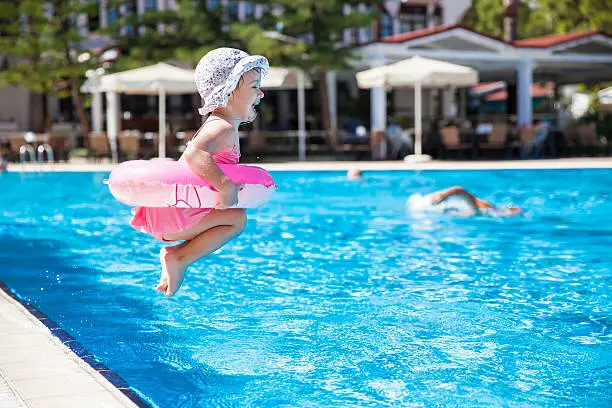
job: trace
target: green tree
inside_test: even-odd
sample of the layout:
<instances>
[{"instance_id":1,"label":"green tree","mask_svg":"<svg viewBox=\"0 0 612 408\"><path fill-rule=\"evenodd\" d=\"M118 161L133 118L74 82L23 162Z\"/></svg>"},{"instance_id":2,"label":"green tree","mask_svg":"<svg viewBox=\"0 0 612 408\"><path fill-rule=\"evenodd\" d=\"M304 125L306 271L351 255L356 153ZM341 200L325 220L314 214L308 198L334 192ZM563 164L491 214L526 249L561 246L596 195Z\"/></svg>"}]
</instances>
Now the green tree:
<instances>
[{"instance_id":1,"label":"green tree","mask_svg":"<svg viewBox=\"0 0 612 408\"><path fill-rule=\"evenodd\" d=\"M532 32L540 32L546 34L562 33L573 32L583 30L600 30L606 32L612 32L612 3L608 0L538 0L533 2L530 6L532 10L533 27Z\"/></svg>"},{"instance_id":2,"label":"green tree","mask_svg":"<svg viewBox=\"0 0 612 408\"><path fill-rule=\"evenodd\" d=\"M473 0L471 9L465 14L461 24L478 32L493 36L499 38L503 38L503 12L504 14L503 0Z\"/></svg>"},{"instance_id":3,"label":"green tree","mask_svg":"<svg viewBox=\"0 0 612 408\"><path fill-rule=\"evenodd\" d=\"M262 20L248 24L232 24L230 31L232 38L239 40L244 48L250 52L264 55L269 58L271 64L299 67L307 71L316 73L319 80L319 90L323 126L324 130L331 130L331 125L325 77L327 71L342 71L350 68L350 61L354 59L354 44L344 45L343 40L344 29L371 26L373 16L371 12L354 12L344 16L343 9L345 5L353 6L355 11L360 0L351 0L339 2L334 0L271 0L258 2L269 6ZM289 37L300 39L300 42L292 43L267 36L270 31L277 31ZM335 135L330 132L330 143L336 143Z\"/></svg>"},{"instance_id":4,"label":"green tree","mask_svg":"<svg viewBox=\"0 0 612 408\"><path fill-rule=\"evenodd\" d=\"M92 51L87 48L85 38L78 29L76 16L95 15L98 11L98 4L83 3L79 0L55 0L44 2L33 0L12 1L0 1L0 17L2 24L0 42L0 52L9 57L11 62L8 68L0 73L0 86L12 85L24 87L43 96L43 123L46 131L51 125L45 96L71 97L84 135L89 132L89 122L85 112L80 87L85 77L85 72L96 65L95 58L91 58Z\"/></svg>"},{"instance_id":5,"label":"green tree","mask_svg":"<svg viewBox=\"0 0 612 408\"><path fill-rule=\"evenodd\" d=\"M148 64L164 61L180 61L192 66L207 52L220 46L230 46L234 43L226 30L225 11L221 6L208 9L205 1L191 0L176 0L176 9L168 10L148 10L141 14L128 13L115 21L109 28L109 32L114 38L115 42L121 51L121 56L116 62L113 68L118 70L129 69ZM135 5L130 8L135 10Z\"/></svg>"},{"instance_id":6,"label":"green tree","mask_svg":"<svg viewBox=\"0 0 612 408\"><path fill-rule=\"evenodd\" d=\"M552 34L573 32L583 30L600 30L606 32L612 32L612 2L605 0L524 0L521 5L519 14L518 29L519 38L525 38ZM501 38L503 37L503 17L504 11L503 0L473 0L472 7L464 17L462 24L481 32Z\"/></svg>"}]
</instances>

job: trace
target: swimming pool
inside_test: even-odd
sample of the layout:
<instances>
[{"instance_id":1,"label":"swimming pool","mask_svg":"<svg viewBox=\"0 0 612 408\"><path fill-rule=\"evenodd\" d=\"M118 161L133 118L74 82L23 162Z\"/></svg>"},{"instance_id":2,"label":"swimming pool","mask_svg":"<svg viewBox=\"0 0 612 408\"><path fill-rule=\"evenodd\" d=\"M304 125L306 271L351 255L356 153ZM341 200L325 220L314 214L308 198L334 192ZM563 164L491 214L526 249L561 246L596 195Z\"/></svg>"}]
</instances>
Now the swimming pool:
<instances>
[{"instance_id":1,"label":"swimming pool","mask_svg":"<svg viewBox=\"0 0 612 408\"><path fill-rule=\"evenodd\" d=\"M129 208L115 201L102 183L107 173L0 173L0 278L21 298L37 306L155 407L244 406L590 406L612 405L611 291L612 273L611 170L531 170L527 171L475 171L365 172L365 182L348 182L340 172L275 172L280 189L271 204L250 212L248 225L242 236L192 268L178 296L166 300L153 290L158 278L157 256L161 243L129 228ZM454 218L448 215L414 217L403 211L407 195L460 184L493 203L520 205L527 213L518 218Z\"/></svg>"}]
</instances>

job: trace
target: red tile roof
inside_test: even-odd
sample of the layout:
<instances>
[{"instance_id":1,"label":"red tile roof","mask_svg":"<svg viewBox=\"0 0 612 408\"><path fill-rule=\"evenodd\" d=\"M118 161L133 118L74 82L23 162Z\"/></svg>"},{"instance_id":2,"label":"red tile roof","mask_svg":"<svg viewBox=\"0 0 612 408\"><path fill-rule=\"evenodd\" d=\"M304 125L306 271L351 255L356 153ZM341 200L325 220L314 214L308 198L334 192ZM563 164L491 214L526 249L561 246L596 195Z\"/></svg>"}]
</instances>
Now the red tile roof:
<instances>
[{"instance_id":1,"label":"red tile roof","mask_svg":"<svg viewBox=\"0 0 612 408\"><path fill-rule=\"evenodd\" d=\"M587 37L600 33L596 30L591 30L587 31L584 31L560 34L554 34L545 36L529 38L515 41L512 44L517 47L545 48L557 45Z\"/></svg>"},{"instance_id":2,"label":"red tile roof","mask_svg":"<svg viewBox=\"0 0 612 408\"><path fill-rule=\"evenodd\" d=\"M405 33L398 34L381 38L377 41L373 41L374 43L378 42L387 43L400 43L421 38L456 29L462 29L473 33L480 36L485 37L502 43L506 43L502 39L476 31L470 28L460 25L441 25L430 28L426 28Z\"/></svg>"},{"instance_id":3,"label":"red tile roof","mask_svg":"<svg viewBox=\"0 0 612 408\"><path fill-rule=\"evenodd\" d=\"M588 37L597 34L601 34L612 38L612 36L596 30L584 31L560 34L554 34L545 36L529 38L518 40L511 43L506 42L499 38L478 32L462 25L441 25L435 27L422 29L381 38L377 41L373 41L373 43L401 43L437 34L455 29L461 29L469 31L481 36L488 38L517 47L532 48L545 48L561 44L575 40Z\"/></svg>"},{"instance_id":4,"label":"red tile roof","mask_svg":"<svg viewBox=\"0 0 612 408\"><path fill-rule=\"evenodd\" d=\"M394 35L381 38L378 42L391 43L399 43L420 38L439 33L443 32L448 31L457 27L458 26L451 26L441 25L431 28L427 28L399 34Z\"/></svg>"}]
</instances>

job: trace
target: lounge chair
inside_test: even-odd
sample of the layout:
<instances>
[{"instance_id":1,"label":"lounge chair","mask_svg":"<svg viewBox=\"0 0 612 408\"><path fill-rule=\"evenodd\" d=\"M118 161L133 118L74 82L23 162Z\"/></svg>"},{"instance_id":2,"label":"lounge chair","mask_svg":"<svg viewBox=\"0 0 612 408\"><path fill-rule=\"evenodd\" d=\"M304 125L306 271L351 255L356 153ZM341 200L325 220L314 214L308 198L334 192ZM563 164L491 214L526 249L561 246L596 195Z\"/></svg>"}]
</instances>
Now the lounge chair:
<instances>
[{"instance_id":1,"label":"lounge chair","mask_svg":"<svg viewBox=\"0 0 612 408\"><path fill-rule=\"evenodd\" d=\"M490 133L488 134L486 142L478 144L479 150L504 150L507 154L508 144L508 125L504 123L496 123L492 125Z\"/></svg>"},{"instance_id":2,"label":"lounge chair","mask_svg":"<svg viewBox=\"0 0 612 408\"><path fill-rule=\"evenodd\" d=\"M110 157L111 152L110 151L109 141L106 132L99 132L90 132L87 137L88 147L88 157L94 158L96 160L102 157Z\"/></svg>"},{"instance_id":3,"label":"lounge chair","mask_svg":"<svg viewBox=\"0 0 612 408\"><path fill-rule=\"evenodd\" d=\"M457 126L447 126L439 129L440 139L443 146L444 152L452 151L463 152L472 152L472 143L463 142L460 137L459 130Z\"/></svg>"}]
</instances>

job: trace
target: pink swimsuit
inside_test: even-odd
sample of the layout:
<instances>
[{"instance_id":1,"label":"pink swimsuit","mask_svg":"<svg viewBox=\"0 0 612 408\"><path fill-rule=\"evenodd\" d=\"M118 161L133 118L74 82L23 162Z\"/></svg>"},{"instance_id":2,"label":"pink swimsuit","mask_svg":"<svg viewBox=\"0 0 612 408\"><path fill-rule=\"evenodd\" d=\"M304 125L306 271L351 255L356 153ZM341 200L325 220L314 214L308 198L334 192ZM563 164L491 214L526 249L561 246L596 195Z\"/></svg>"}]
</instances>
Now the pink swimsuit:
<instances>
[{"instance_id":1,"label":"pink swimsuit","mask_svg":"<svg viewBox=\"0 0 612 408\"><path fill-rule=\"evenodd\" d=\"M147 233L160 240L166 242L171 242L163 238L163 233L169 233L180 232L188 229L194 225L203 217L212 211L212 208L188 208L166 207L137 207L132 209L133 217L130 223L136 230ZM220 151L212 155L216 163L229 164L238 164L240 155L235 144L231 151Z\"/></svg>"}]
</instances>

